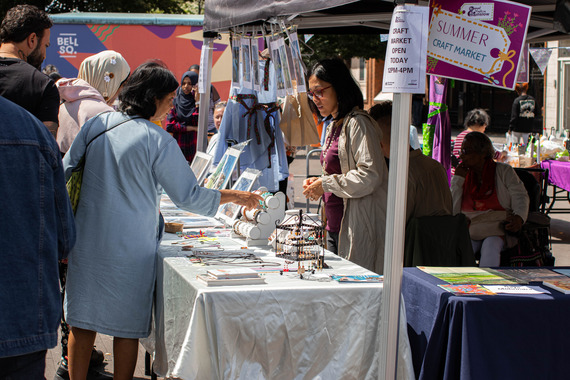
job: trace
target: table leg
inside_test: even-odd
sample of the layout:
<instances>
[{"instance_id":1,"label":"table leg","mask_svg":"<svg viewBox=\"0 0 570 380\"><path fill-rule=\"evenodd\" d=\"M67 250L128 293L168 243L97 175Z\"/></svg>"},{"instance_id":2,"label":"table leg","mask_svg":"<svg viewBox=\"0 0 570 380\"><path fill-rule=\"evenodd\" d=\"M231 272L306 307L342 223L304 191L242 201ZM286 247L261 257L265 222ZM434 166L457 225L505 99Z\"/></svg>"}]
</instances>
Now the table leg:
<instances>
[{"instance_id":1,"label":"table leg","mask_svg":"<svg viewBox=\"0 0 570 380\"><path fill-rule=\"evenodd\" d=\"M554 205L557 200L567 200L570 204L570 194L567 190L560 188L559 188L555 185L551 184L551 185L553 189L553 193L550 204L549 205L546 211L546 214L553 213L566 213L570 212L570 208L565 208L557 209L553 211L552 209ZM559 196L559 194L563 193L566 192L566 196Z\"/></svg>"}]
</instances>

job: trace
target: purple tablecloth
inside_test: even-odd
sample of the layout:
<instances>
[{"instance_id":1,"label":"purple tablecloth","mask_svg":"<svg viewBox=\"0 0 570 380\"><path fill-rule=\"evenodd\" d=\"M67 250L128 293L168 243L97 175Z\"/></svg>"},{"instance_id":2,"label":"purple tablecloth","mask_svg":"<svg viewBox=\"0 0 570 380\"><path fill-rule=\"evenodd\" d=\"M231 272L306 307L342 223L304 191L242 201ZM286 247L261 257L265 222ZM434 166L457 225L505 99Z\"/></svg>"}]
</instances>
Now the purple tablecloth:
<instances>
[{"instance_id":1,"label":"purple tablecloth","mask_svg":"<svg viewBox=\"0 0 570 380\"><path fill-rule=\"evenodd\" d=\"M570 192L570 162L564 162L553 160L549 160L541 162L541 168L549 170L549 183Z\"/></svg>"}]
</instances>

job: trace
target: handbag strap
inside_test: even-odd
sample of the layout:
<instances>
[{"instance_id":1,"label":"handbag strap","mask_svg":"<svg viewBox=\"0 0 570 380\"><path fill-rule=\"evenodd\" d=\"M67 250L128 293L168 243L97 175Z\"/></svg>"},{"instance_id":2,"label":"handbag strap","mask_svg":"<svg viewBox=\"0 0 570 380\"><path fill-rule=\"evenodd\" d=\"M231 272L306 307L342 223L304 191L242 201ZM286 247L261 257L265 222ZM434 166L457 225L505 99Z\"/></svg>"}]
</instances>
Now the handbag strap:
<instances>
[{"instance_id":1,"label":"handbag strap","mask_svg":"<svg viewBox=\"0 0 570 380\"><path fill-rule=\"evenodd\" d=\"M138 116L137 117L129 118L119 122L116 124L106 129L99 133L88 142L86 146L85 151L87 151L87 147L97 138L103 134L119 126L120 125L129 121L142 118L143 117ZM96 115L93 119L94 120L102 114L107 113L112 111L105 111Z\"/></svg>"}]
</instances>

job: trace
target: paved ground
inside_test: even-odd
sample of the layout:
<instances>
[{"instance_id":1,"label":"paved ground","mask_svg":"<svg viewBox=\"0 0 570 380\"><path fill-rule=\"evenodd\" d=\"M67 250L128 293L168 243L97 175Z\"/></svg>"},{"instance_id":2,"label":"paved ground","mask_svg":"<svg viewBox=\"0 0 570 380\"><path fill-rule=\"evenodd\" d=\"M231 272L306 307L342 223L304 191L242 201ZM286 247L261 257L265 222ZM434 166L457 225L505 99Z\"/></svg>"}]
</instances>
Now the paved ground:
<instances>
[{"instance_id":1,"label":"paved ground","mask_svg":"<svg viewBox=\"0 0 570 380\"><path fill-rule=\"evenodd\" d=\"M564 213L562 214L551 214L552 253L556 259L555 266L570 266L570 213ZM306 201L302 194L302 181L307 175L307 163L306 156L307 150L303 149L298 152L297 157L290 166L290 171L292 174L294 193L294 200L295 208L306 208ZM112 355L112 338L104 335L98 335L95 345L105 353L105 359L107 373L112 373L113 368ZM46 379L52 380L57 368L60 355L59 346L48 352L46 363ZM144 350L139 345L139 356L135 375L135 379L151 379L144 374ZM309 162L309 175L319 175L321 170L318 160L318 154L310 156ZM500 143L504 143L504 135L494 134L490 134L493 142ZM566 202L556 202L554 209L570 207ZM310 207L313 212L317 209L318 204L314 202L310 202ZM454 131L455 136L459 131Z\"/></svg>"}]
</instances>

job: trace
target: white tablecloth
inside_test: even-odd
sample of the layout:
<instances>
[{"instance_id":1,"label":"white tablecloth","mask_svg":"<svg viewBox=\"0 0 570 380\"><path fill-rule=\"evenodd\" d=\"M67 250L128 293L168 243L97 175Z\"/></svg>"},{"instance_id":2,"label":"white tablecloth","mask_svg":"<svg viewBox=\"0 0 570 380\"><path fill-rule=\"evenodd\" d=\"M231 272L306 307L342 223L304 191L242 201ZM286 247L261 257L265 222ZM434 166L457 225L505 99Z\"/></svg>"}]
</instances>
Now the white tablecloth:
<instances>
[{"instance_id":1,"label":"white tablecloth","mask_svg":"<svg viewBox=\"0 0 570 380\"><path fill-rule=\"evenodd\" d=\"M259 285L208 287L197 281L195 277L211 267L193 265L178 246L172 246L167 239L160 247L157 293L156 327L150 337L142 342L148 352L154 351L154 371L161 376L171 376L187 379L364 379L378 378L379 349L382 284L357 284L301 280L296 275L265 274L266 284ZM398 379L414 379L403 301L400 320ZM340 274L364 274L369 272L358 266L327 253L327 263L333 267L322 272ZM256 254L269 261L279 261L268 251L260 250Z\"/></svg>"}]
</instances>

